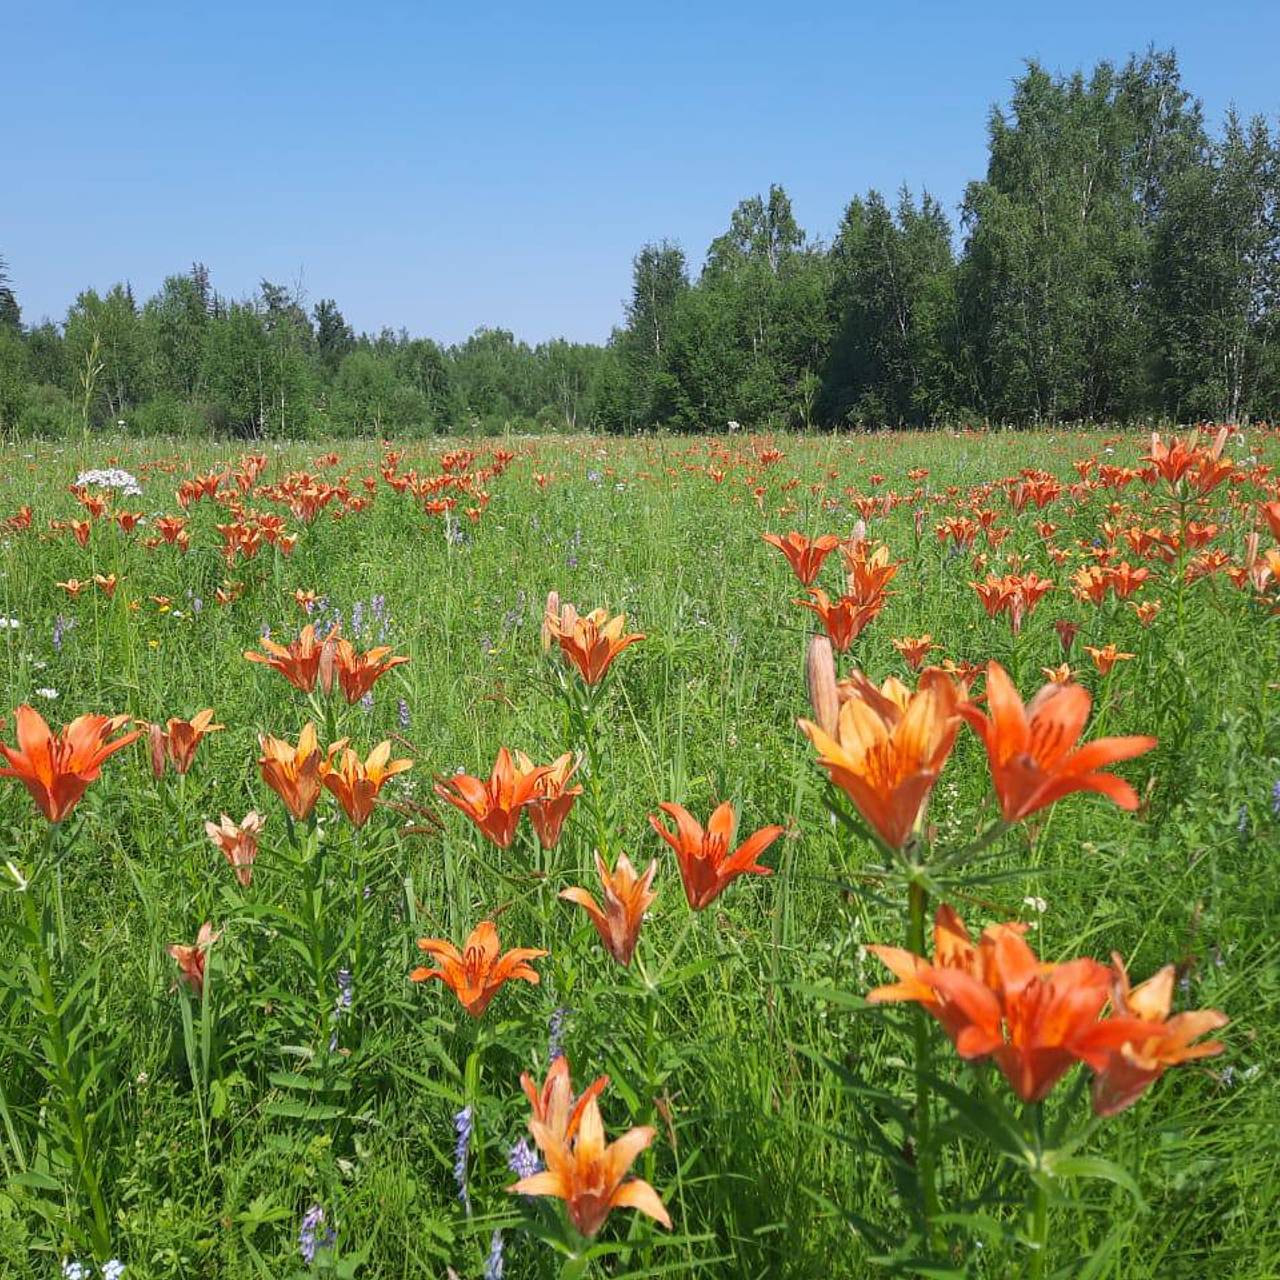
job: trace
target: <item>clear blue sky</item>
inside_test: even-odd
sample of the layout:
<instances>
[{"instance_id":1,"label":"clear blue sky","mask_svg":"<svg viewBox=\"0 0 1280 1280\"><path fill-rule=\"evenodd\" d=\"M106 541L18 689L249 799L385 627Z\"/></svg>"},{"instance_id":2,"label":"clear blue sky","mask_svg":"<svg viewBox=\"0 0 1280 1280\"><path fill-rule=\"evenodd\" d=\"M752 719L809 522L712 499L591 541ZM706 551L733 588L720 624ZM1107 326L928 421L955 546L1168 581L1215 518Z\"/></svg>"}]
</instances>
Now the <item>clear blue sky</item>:
<instances>
[{"instance_id":1,"label":"clear blue sky","mask_svg":"<svg viewBox=\"0 0 1280 1280\"><path fill-rule=\"evenodd\" d=\"M1273 118L1280 112L1279 0L956 3L592 3L296 3L292 0L94 4L4 0L1 241L27 321L61 317L79 289L129 279L140 296L199 258L222 293L242 297L263 277L304 286L311 302L332 295L357 330L389 325L455 342L480 324L508 327L524 338L603 339L620 316L633 254L645 240L669 237L683 244L695 269L739 198L783 182L806 231L829 239L849 198L869 187L927 186L951 209L985 165L985 120L1028 56L1065 71L1155 45L1176 47L1186 80L1216 126L1228 104Z\"/></svg>"}]
</instances>

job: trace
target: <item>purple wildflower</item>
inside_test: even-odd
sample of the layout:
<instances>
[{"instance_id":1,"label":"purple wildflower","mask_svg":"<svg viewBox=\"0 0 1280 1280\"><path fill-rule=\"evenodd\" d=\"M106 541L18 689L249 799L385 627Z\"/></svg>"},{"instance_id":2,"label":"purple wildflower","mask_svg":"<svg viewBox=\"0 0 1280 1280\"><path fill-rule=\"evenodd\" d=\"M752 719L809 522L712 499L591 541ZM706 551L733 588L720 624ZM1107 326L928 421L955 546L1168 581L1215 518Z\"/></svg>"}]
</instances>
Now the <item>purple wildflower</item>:
<instances>
[{"instance_id":1,"label":"purple wildflower","mask_svg":"<svg viewBox=\"0 0 1280 1280\"><path fill-rule=\"evenodd\" d=\"M64 618L59 612L58 617L54 618L54 653L63 653L63 638L72 627L77 625L75 618Z\"/></svg>"},{"instance_id":2,"label":"purple wildflower","mask_svg":"<svg viewBox=\"0 0 1280 1280\"><path fill-rule=\"evenodd\" d=\"M484 1274L484 1280L502 1280L504 1273L505 1264L503 1254L503 1236L501 1230L495 1230L492 1235L490 1249L486 1262Z\"/></svg>"},{"instance_id":3,"label":"purple wildflower","mask_svg":"<svg viewBox=\"0 0 1280 1280\"><path fill-rule=\"evenodd\" d=\"M509 1169L520 1179L532 1176L543 1170L543 1165L535 1149L528 1138L521 1137L510 1149L507 1161Z\"/></svg>"},{"instance_id":4,"label":"purple wildflower","mask_svg":"<svg viewBox=\"0 0 1280 1280\"><path fill-rule=\"evenodd\" d=\"M401 728L406 731L410 728L411 720L410 708L406 699L400 698L398 704L398 717Z\"/></svg>"},{"instance_id":5,"label":"purple wildflower","mask_svg":"<svg viewBox=\"0 0 1280 1280\"><path fill-rule=\"evenodd\" d=\"M466 1104L454 1117L454 1125L457 1136L455 1146L454 1178L458 1189L458 1198L463 1204L469 1218L472 1210L468 1182L468 1160L469 1146L473 1130L473 1108Z\"/></svg>"},{"instance_id":6,"label":"purple wildflower","mask_svg":"<svg viewBox=\"0 0 1280 1280\"><path fill-rule=\"evenodd\" d=\"M308 1266L312 1265L318 1249L331 1249L336 1240L336 1233L333 1227L323 1230L325 1223L325 1212L319 1204L313 1204L304 1214L299 1234L299 1250L303 1260Z\"/></svg>"},{"instance_id":7,"label":"purple wildflower","mask_svg":"<svg viewBox=\"0 0 1280 1280\"><path fill-rule=\"evenodd\" d=\"M334 1008L329 1018L333 1026L329 1048L331 1053L336 1051L338 1044L338 1025L352 1006L353 998L352 976L350 970L339 969L336 976L339 989Z\"/></svg>"},{"instance_id":8,"label":"purple wildflower","mask_svg":"<svg viewBox=\"0 0 1280 1280\"><path fill-rule=\"evenodd\" d=\"M1272 789L1271 796L1271 807L1274 816L1280 817L1280 780L1277 780Z\"/></svg>"},{"instance_id":9,"label":"purple wildflower","mask_svg":"<svg viewBox=\"0 0 1280 1280\"><path fill-rule=\"evenodd\" d=\"M564 1056L563 1043L564 1030L566 1022L572 1011L568 1007L559 1006L552 1012L549 1023L548 1062L552 1063L558 1058Z\"/></svg>"}]
</instances>

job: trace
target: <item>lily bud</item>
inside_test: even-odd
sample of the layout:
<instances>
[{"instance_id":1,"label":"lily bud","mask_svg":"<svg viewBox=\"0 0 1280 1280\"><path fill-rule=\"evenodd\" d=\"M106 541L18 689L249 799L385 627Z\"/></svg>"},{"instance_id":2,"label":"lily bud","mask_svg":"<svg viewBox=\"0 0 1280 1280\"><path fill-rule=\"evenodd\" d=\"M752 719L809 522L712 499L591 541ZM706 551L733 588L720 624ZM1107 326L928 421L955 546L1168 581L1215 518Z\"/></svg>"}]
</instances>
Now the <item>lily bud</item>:
<instances>
[{"instance_id":1,"label":"lily bud","mask_svg":"<svg viewBox=\"0 0 1280 1280\"><path fill-rule=\"evenodd\" d=\"M837 688L834 655L830 640L827 636L814 634L811 638L806 659L806 674L809 698L816 722L829 736L836 733L839 716L840 701Z\"/></svg>"},{"instance_id":2,"label":"lily bud","mask_svg":"<svg viewBox=\"0 0 1280 1280\"><path fill-rule=\"evenodd\" d=\"M154 778L159 779L164 776L166 769L166 739L164 729L158 723L151 723L147 730L150 761Z\"/></svg>"},{"instance_id":3,"label":"lily bud","mask_svg":"<svg viewBox=\"0 0 1280 1280\"><path fill-rule=\"evenodd\" d=\"M541 631L541 646L544 653L549 652L553 639L551 625L553 620L558 622L560 613L560 600L558 592L553 589L547 595Z\"/></svg>"}]
</instances>

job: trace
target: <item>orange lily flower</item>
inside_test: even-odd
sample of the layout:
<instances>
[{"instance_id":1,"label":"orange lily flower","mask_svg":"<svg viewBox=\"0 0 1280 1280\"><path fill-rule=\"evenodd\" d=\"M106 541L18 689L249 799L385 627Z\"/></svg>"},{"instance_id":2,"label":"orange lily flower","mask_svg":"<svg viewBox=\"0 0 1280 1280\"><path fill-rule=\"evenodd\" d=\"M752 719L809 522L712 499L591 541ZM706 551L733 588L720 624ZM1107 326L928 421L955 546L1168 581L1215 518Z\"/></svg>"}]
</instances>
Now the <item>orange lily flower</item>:
<instances>
[{"instance_id":1,"label":"orange lily flower","mask_svg":"<svg viewBox=\"0 0 1280 1280\"><path fill-rule=\"evenodd\" d=\"M1173 436L1167 445L1161 441L1158 433L1151 433L1151 454L1143 456L1153 464L1152 471L1176 490L1183 491L1185 480L1198 496L1204 496L1234 472L1234 463L1221 460L1221 454L1229 434L1229 428L1223 425L1216 434L1213 444L1207 447L1199 445L1198 432L1194 431L1185 441Z\"/></svg>"},{"instance_id":2,"label":"orange lily flower","mask_svg":"<svg viewBox=\"0 0 1280 1280\"><path fill-rule=\"evenodd\" d=\"M1113 1005L1118 1015L1141 1019L1150 1029L1142 1036L1107 1049L1093 1065L1098 1072L1093 1083L1093 1107L1098 1116L1111 1116L1133 1104L1170 1066L1221 1054L1225 1047L1220 1041L1192 1043L1202 1035L1226 1026L1229 1020L1219 1010L1195 1010L1170 1016L1176 966L1168 965L1132 990L1121 956L1114 954Z\"/></svg>"},{"instance_id":3,"label":"orange lily flower","mask_svg":"<svg viewBox=\"0 0 1280 1280\"><path fill-rule=\"evenodd\" d=\"M164 542L171 544L179 541L185 533L186 520L182 517L161 516L154 519L153 526Z\"/></svg>"},{"instance_id":4,"label":"orange lily flower","mask_svg":"<svg viewBox=\"0 0 1280 1280\"><path fill-rule=\"evenodd\" d=\"M314 723L308 722L301 733L296 747L270 735L259 735L259 741L263 754L258 763L264 780L277 794L295 819L302 821L310 814L319 796L321 788L321 769L324 759L319 748Z\"/></svg>"},{"instance_id":5,"label":"orange lily flower","mask_svg":"<svg viewBox=\"0 0 1280 1280\"><path fill-rule=\"evenodd\" d=\"M987 927L975 948L958 915L939 911L935 963L896 948L868 947L901 981L868 993L869 1003L916 1002L938 1019L961 1057L970 1060L992 1057L1019 1097L1026 1102L1041 1102L1072 1065L1123 1044L1149 1029L1149 1024L1128 1015L1098 1020L1110 996L1111 969L1087 957L1056 965L1041 963L1023 938L1026 926L1014 923Z\"/></svg>"},{"instance_id":6,"label":"orange lily flower","mask_svg":"<svg viewBox=\"0 0 1280 1280\"><path fill-rule=\"evenodd\" d=\"M1259 503L1259 508L1269 527L1273 538L1280 542L1280 500Z\"/></svg>"},{"instance_id":7,"label":"orange lily flower","mask_svg":"<svg viewBox=\"0 0 1280 1280\"><path fill-rule=\"evenodd\" d=\"M532 1109L532 1119L543 1125L563 1141L571 1140L580 1122L582 1113L588 1102L599 1096L609 1083L608 1075L598 1076L578 1099L574 1100L568 1059L561 1053L551 1064L544 1082L540 1088L529 1073L521 1073L520 1082Z\"/></svg>"},{"instance_id":8,"label":"orange lily flower","mask_svg":"<svg viewBox=\"0 0 1280 1280\"><path fill-rule=\"evenodd\" d=\"M1069 656L1075 639L1080 629L1080 624L1067 619L1057 619L1053 625L1058 635L1064 655Z\"/></svg>"},{"instance_id":9,"label":"orange lily flower","mask_svg":"<svg viewBox=\"0 0 1280 1280\"><path fill-rule=\"evenodd\" d=\"M90 585L87 581L83 581L75 578L72 578L66 581L59 581L54 584L63 589L71 599L78 598L79 594Z\"/></svg>"},{"instance_id":10,"label":"orange lily flower","mask_svg":"<svg viewBox=\"0 0 1280 1280\"><path fill-rule=\"evenodd\" d=\"M1072 575L1072 591L1077 600L1099 605L1104 602L1111 585L1107 570L1097 565L1079 567Z\"/></svg>"},{"instance_id":11,"label":"orange lily flower","mask_svg":"<svg viewBox=\"0 0 1280 1280\"><path fill-rule=\"evenodd\" d=\"M858 810L889 847L900 850L910 838L927 799L953 747L960 725L960 700L952 679L936 668L925 671L915 694L892 677L878 689L859 672L840 685L845 694L834 734L803 718L797 723L815 747L832 783L847 794Z\"/></svg>"},{"instance_id":12,"label":"orange lily flower","mask_svg":"<svg viewBox=\"0 0 1280 1280\"><path fill-rule=\"evenodd\" d=\"M725 801L714 810L705 829L681 805L664 802L658 806L677 824L674 833L655 815L650 815L649 820L654 830L675 850L689 906L695 910L705 909L735 878L744 874L772 875L771 869L757 864L757 858L783 834L783 826L770 825L757 830L735 851L731 851L737 821L732 803Z\"/></svg>"},{"instance_id":13,"label":"orange lily flower","mask_svg":"<svg viewBox=\"0 0 1280 1280\"><path fill-rule=\"evenodd\" d=\"M222 852L240 884L246 888L251 884L253 864L258 852L258 839L266 820L255 811L250 811L238 826L225 813L220 816L220 822L205 821L206 833L212 843Z\"/></svg>"},{"instance_id":14,"label":"orange lily flower","mask_svg":"<svg viewBox=\"0 0 1280 1280\"><path fill-rule=\"evenodd\" d=\"M1150 578L1150 569L1143 567L1135 568L1123 560L1120 564L1110 567L1106 571L1111 589L1119 599L1127 600Z\"/></svg>"},{"instance_id":15,"label":"orange lily flower","mask_svg":"<svg viewBox=\"0 0 1280 1280\"><path fill-rule=\"evenodd\" d=\"M855 538L841 546L841 555L847 571L847 594L859 604L882 606L889 582L895 577L902 562L890 561L889 546L882 544L867 556L865 539Z\"/></svg>"},{"instance_id":16,"label":"orange lily flower","mask_svg":"<svg viewBox=\"0 0 1280 1280\"><path fill-rule=\"evenodd\" d=\"M1137 809L1138 795L1125 780L1101 771L1107 765L1141 755L1155 747L1156 739L1149 736L1108 737L1075 748L1092 706L1089 692L1078 684L1046 684L1026 707L1004 669L994 661L988 664L987 691L990 719L971 703L962 704L959 710L984 743L1004 821L1014 823L1076 791L1094 791L1106 796L1123 809Z\"/></svg>"},{"instance_id":17,"label":"orange lily flower","mask_svg":"<svg viewBox=\"0 0 1280 1280\"><path fill-rule=\"evenodd\" d=\"M362 654L356 652L350 642L340 638L336 643L333 656L334 670L348 705L356 703L368 692L380 677L396 667L409 662L409 657L401 655L388 656L392 651L391 646L378 646Z\"/></svg>"},{"instance_id":18,"label":"orange lily flower","mask_svg":"<svg viewBox=\"0 0 1280 1280\"><path fill-rule=\"evenodd\" d=\"M95 573L93 581L105 595L109 598L113 597L119 581L116 574L104 575Z\"/></svg>"},{"instance_id":19,"label":"orange lily flower","mask_svg":"<svg viewBox=\"0 0 1280 1280\"><path fill-rule=\"evenodd\" d=\"M967 697L970 689L982 671L981 664L965 661L957 662L947 657L937 669L955 682L958 693L961 698Z\"/></svg>"},{"instance_id":20,"label":"orange lily flower","mask_svg":"<svg viewBox=\"0 0 1280 1280\"><path fill-rule=\"evenodd\" d=\"M638 1155L650 1145L656 1133L651 1126L635 1127L611 1144L607 1144L597 1098L591 1096L581 1108L576 1129L572 1136L559 1134L536 1118L529 1121L529 1129L544 1157L547 1168L510 1186L507 1191L517 1194L554 1197L565 1201L570 1220L581 1235L595 1237L614 1208L629 1207L641 1211L670 1229L671 1219L655 1190L645 1180L625 1177Z\"/></svg>"},{"instance_id":21,"label":"orange lily flower","mask_svg":"<svg viewBox=\"0 0 1280 1280\"><path fill-rule=\"evenodd\" d=\"M178 964L180 978L197 998L203 997L208 949L221 937L221 931L215 932L208 921L200 927L195 945L171 944L167 949L168 953Z\"/></svg>"},{"instance_id":22,"label":"orange lily flower","mask_svg":"<svg viewBox=\"0 0 1280 1280\"><path fill-rule=\"evenodd\" d=\"M1160 600L1149 600L1140 603L1134 602L1131 606L1134 610L1140 624L1145 628L1150 626L1162 607Z\"/></svg>"},{"instance_id":23,"label":"orange lily flower","mask_svg":"<svg viewBox=\"0 0 1280 1280\"><path fill-rule=\"evenodd\" d=\"M511 980L522 980L536 985L541 978L528 962L549 954L544 950L517 947L501 955L499 936L493 923L486 920L477 925L468 937L461 953L452 943L442 939L419 939L416 944L420 950L438 959L442 965L440 969L416 968L409 975L411 981L420 982L435 978L443 982L453 990L463 1008L473 1017L479 1018L502 985Z\"/></svg>"},{"instance_id":24,"label":"orange lily flower","mask_svg":"<svg viewBox=\"0 0 1280 1280\"><path fill-rule=\"evenodd\" d=\"M171 717L164 727L154 723L148 726L153 773L158 778L164 774L166 757L179 775L186 774L192 765L197 748L206 735L224 729L223 725L212 723L214 712L212 708L206 708L187 721Z\"/></svg>"},{"instance_id":25,"label":"orange lily flower","mask_svg":"<svg viewBox=\"0 0 1280 1280\"><path fill-rule=\"evenodd\" d=\"M869 603L861 603L850 595L842 595L833 602L822 588L812 587L808 589L812 600L794 600L793 603L810 610L818 615L833 647L839 652L846 652L870 622L876 617L883 605L885 597L881 596Z\"/></svg>"},{"instance_id":26,"label":"orange lily flower","mask_svg":"<svg viewBox=\"0 0 1280 1280\"><path fill-rule=\"evenodd\" d=\"M324 786L335 795L349 819L356 828L362 827L370 816L379 793L387 779L412 768L412 761L406 759L390 760L391 742L385 739L370 754L364 762L343 741L333 745L329 751L330 759L320 766L320 776Z\"/></svg>"},{"instance_id":27,"label":"orange lily flower","mask_svg":"<svg viewBox=\"0 0 1280 1280\"><path fill-rule=\"evenodd\" d=\"M1110 643L1101 648L1089 645L1084 646L1086 650L1092 658L1099 673L1105 676L1110 673L1117 662L1131 659L1136 655L1118 651L1114 643Z\"/></svg>"},{"instance_id":28,"label":"orange lily flower","mask_svg":"<svg viewBox=\"0 0 1280 1280\"><path fill-rule=\"evenodd\" d=\"M763 540L781 551L801 585L807 588L814 583L827 556L840 545L840 539L834 535L823 535L811 540L794 530L783 537L769 532L762 534Z\"/></svg>"},{"instance_id":29,"label":"orange lily flower","mask_svg":"<svg viewBox=\"0 0 1280 1280\"><path fill-rule=\"evenodd\" d=\"M558 619L548 615L545 621L550 634L559 644L564 655L578 671L588 685L594 686L603 680L611 664L624 649L646 638L643 633L623 634L625 613L609 618L606 610L598 608L584 617L574 616L567 624L564 616Z\"/></svg>"},{"instance_id":30,"label":"orange lily flower","mask_svg":"<svg viewBox=\"0 0 1280 1280\"><path fill-rule=\"evenodd\" d=\"M912 671L919 671L929 652L937 647L933 642L932 635L928 633L918 637L903 637L890 642Z\"/></svg>"},{"instance_id":31,"label":"orange lily flower","mask_svg":"<svg viewBox=\"0 0 1280 1280\"><path fill-rule=\"evenodd\" d=\"M919 1003L941 1022L953 1042L965 1023L961 1014L938 996L929 982L931 967L926 959L902 948L876 944L867 946L866 950L877 958L900 980L896 983L876 988L867 994L866 1000L871 1004L911 1001ZM978 954L961 919L950 904L940 904L935 916L933 967L956 969L974 976L980 970Z\"/></svg>"},{"instance_id":32,"label":"orange lily flower","mask_svg":"<svg viewBox=\"0 0 1280 1280\"><path fill-rule=\"evenodd\" d=\"M626 854L620 854L615 872L610 873L598 850L594 856L597 873L601 883L604 908L600 908L589 891L579 887L567 888L559 893L560 898L577 904L587 912L606 949L621 966L628 967L632 959L645 913L657 896L650 888L657 869L657 859L652 860L642 875L638 875Z\"/></svg>"},{"instance_id":33,"label":"orange lily flower","mask_svg":"<svg viewBox=\"0 0 1280 1280\"><path fill-rule=\"evenodd\" d=\"M582 785L568 786L568 780L578 768L580 761L570 752L566 752L550 765L538 780L534 796L527 804L529 817L543 849L552 850L558 843L563 825L578 796L583 793ZM517 751L515 757L518 770L526 775L537 768L524 753Z\"/></svg>"},{"instance_id":34,"label":"orange lily flower","mask_svg":"<svg viewBox=\"0 0 1280 1280\"><path fill-rule=\"evenodd\" d=\"M17 750L0 744L0 750L8 764L0 770L0 776L17 778L26 788L48 821L57 825L69 815L91 782L98 778L103 761L141 736L141 729L112 738L129 720L128 716L82 715L73 720L55 738L43 717L28 704L16 709Z\"/></svg>"},{"instance_id":35,"label":"orange lily flower","mask_svg":"<svg viewBox=\"0 0 1280 1280\"><path fill-rule=\"evenodd\" d=\"M290 684L302 692L309 693L314 689L326 648L331 651L334 640L332 634L324 641L317 641L314 624L308 624L287 647L274 643L269 637L262 640L263 647L268 651L266 655L253 651L245 651L244 658L249 661L266 665L280 672Z\"/></svg>"},{"instance_id":36,"label":"orange lily flower","mask_svg":"<svg viewBox=\"0 0 1280 1280\"><path fill-rule=\"evenodd\" d=\"M1065 662L1055 667L1044 667L1042 671L1047 681L1054 684L1066 684L1072 681L1072 672L1069 664Z\"/></svg>"},{"instance_id":37,"label":"orange lily flower","mask_svg":"<svg viewBox=\"0 0 1280 1280\"><path fill-rule=\"evenodd\" d=\"M437 777L434 789L437 796L456 807L475 823L482 833L501 848L508 848L514 839L521 812L536 797L539 781L549 770L545 765L528 770L517 769L510 753L504 745L499 751L488 782L465 774Z\"/></svg>"}]
</instances>

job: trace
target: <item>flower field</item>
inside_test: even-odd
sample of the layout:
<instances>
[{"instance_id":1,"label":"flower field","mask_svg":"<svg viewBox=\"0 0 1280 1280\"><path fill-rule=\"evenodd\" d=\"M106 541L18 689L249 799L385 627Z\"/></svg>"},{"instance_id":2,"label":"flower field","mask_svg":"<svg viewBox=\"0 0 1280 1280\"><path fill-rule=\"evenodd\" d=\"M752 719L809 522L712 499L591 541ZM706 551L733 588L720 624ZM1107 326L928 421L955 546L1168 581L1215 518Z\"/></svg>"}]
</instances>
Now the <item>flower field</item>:
<instances>
[{"instance_id":1,"label":"flower field","mask_svg":"<svg viewBox=\"0 0 1280 1280\"><path fill-rule=\"evenodd\" d=\"M811 1277L852 1276L1261 1277L1277 1274L1280 843L1280 434L1254 427L1168 434L895 434L831 437L527 438L238 447L95 439L73 446L7 444L0 455L0 745L0 914L0 1275L8 1277Z\"/></svg>"}]
</instances>

